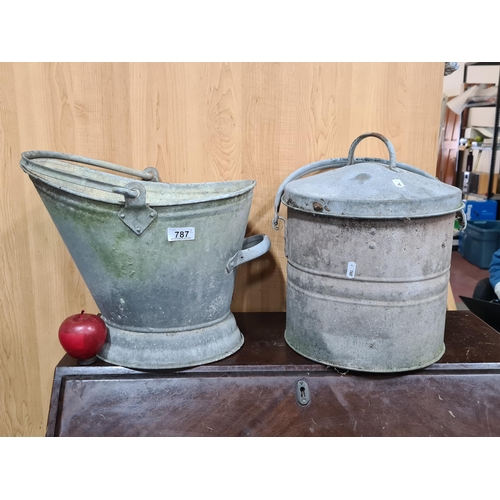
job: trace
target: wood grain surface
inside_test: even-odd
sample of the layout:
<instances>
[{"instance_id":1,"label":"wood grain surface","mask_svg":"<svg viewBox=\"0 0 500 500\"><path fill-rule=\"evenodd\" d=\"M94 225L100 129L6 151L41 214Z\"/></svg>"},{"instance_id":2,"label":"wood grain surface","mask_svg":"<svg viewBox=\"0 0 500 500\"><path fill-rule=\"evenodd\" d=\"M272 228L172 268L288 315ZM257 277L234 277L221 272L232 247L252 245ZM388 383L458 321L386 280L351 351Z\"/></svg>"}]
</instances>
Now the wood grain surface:
<instances>
[{"instance_id":1,"label":"wood grain surface","mask_svg":"<svg viewBox=\"0 0 500 500\"><path fill-rule=\"evenodd\" d=\"M345 157L352 141L361 134L374 131L386 135L395 145L398 160L435 173L443 76L443 63L0 63L0 71L0 436L42 436L45 430L54 367L64 353L56 335L63 318L80 311L97 312L96 307L54 225L30 181L19 166L21 151L40 149L79 154L135 168L156 167L166 182L203 182L236 179L257 180L247 234L267 233L272 239L272 250L265 256L243 266L238 273L232 309L236 311L283 311L285 307L285 258L283 252L283 231L275 232L271 226L273 200L279 185L289 173L310 162L331 157ZM357 147L356 156L388 157L381 142L370 138Z\"/></svg>"}]
</instances>

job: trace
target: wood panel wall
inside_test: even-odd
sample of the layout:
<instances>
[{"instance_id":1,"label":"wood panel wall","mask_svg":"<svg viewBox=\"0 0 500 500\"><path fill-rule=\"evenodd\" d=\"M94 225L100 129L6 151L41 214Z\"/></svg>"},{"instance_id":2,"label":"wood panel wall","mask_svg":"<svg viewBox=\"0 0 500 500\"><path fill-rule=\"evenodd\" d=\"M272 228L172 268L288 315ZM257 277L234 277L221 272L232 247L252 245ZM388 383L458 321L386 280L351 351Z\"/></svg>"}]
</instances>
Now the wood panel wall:
<instances>
[{"instance_id":1,"label":"wood panel wall","mask_svg":"<svg viewBox=\"0 0 500 500\"><path fill-rule=\"evenodd\" d=\"M18 168L21 151L40 149L74 153L141 169L153 165L167 182L197 182L255 178L257 182L247 233L266 233L273 239L270 254L240 268L233 303L233 311L283 311L285 306L285 263L282 233L271 229L273 198L282 180L299 166L321 159L346 156L350 143L359 135L372 130L384 134L395 144L398 160L435 173L443 76L443 63L37 63L1 63L0 68L0 363L0 436L42 436L45 431L53 369L63 354L56 335L62 319L83 309L97 313L96 306L28 177ZM371 138L359 146L355 155L387 157L381 142Z\"/></svg>"}]
</instances>

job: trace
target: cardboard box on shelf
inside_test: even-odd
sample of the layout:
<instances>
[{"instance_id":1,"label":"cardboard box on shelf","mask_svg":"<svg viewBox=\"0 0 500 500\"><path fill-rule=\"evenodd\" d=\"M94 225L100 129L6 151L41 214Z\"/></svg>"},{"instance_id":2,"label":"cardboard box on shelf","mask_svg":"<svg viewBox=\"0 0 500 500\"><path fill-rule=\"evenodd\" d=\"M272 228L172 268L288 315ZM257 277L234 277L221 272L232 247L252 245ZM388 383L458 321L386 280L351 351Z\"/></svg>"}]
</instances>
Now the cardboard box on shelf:
<instances>
[{"instance_id":1,"label":"cardboard box on shelf","mask_svg":"<svg viewBox=\"0 0 500 500\"><path fill-rule=\"evenodd\" d=\"M477 173L471 172L469 179L469 192L481 195L487 196L488 192L489 173ZM497 192L498 180L498 174L494 174L493 179L493 183L492 192L495 193Z\"/></svg>"},{"instance_id":2,"label":"cardboard box on shelf","mask_svg":"<svg viewBox=\"0 0 500 500\"><path fill-rule=\"evenodd\" d=\"M491 139L493 136L494 127L484 127L474 126L472 127L467 127L464 131L464 138L471 139L475 139L478 135L486 139Z\"/></svg>"}]
</instances>

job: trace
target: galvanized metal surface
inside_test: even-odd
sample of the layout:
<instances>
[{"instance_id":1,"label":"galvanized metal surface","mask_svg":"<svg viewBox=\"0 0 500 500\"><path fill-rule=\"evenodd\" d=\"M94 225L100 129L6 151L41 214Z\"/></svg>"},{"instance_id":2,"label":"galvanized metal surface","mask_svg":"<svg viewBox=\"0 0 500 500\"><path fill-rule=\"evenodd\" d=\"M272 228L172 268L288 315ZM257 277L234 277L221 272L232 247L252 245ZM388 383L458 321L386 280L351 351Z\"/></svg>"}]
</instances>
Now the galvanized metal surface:
<instances>
[{"instance_id":1,"label":"galvanized metal surface","mask_svg":"<svg viewBox=\"0 0 500 500\"><path fill-rule=\"evenodd\" d=\"M413 217L430 217L447 213L455 213L463 208L462 193L458 188L443 183L425 172L405 164L397 163L393 146L387 139L379 134L364 134L354 141L350 149L348 157L316 162L301 168L287 178L279 188L275 201L275 216L272 223L276 229L280 203L297 210L340 217L348 217L378 219ZM371 158L353 158L355 148L362 139L373 135L388 145L390 156L389 161ZM305 175L327 169L334 169L328 172L302 179Z\"/></svg>"},{"instance_id":2,"label":"galvanized metal surface","mask_svg":"<svg viewBox=\"0 0 500 500\"><path fill-rule=\"evenodd\" d=\"M330 366L373 372L391 372L411 370L427 366L438 360L444 352L443 339L447 292L453 235L453 215L421 219L376 221L347 219L307 214L288 208L287 231L287 302L286 341L296 351L308 358ZM348 273L349 266L353 270L350 277Z\"/></svg>"},{"instance_id":3,"label":"galvanized metal surface","mask_svg":"<svg viewBox=\"0 0 500 500\"><path fill-rule=\"evenodd\" d=\"M462 209L462 193L456 188L398 168L391 169L375 162L370 162L348 166L304 179L294 181L286 186L282 201L286 206L307 212L323 213L331 216L377 219L412 217L429 217L449 213L453 214Z\"/></svg>"},{"instance_id":4,"label":"galvanized metal surface","mask_svg":"<svg viewBox=\"0 0 500 500\"><path fill-rule=\"evenodd\" d=\"M55 153L57 160L39 151L24 154L20 165L28 173L71 254L96 303L109 330L107 342L98 357L110 363L140 369L180 368L212 362L226 357L241 347L243 340L230 309L237 266L266 253L270 245L269 238L264 235L244 239L255 181L239 181L197 184L170 184L139 180L130 185L131 179L75 165L65 161L63 153ZM185 235L187 227L195 231L195 239L170 239L169 230ZM136 190L138 206L127 206L127 192ZM131 212L140 225L125 224ZM94 165L94 160L77 157L79 161Z\"/></svg>"},{"instance_id":5,"label":"galvanized metal surface","mask_svg":"<svg viewBox=\"0 0 500 500\"><path fill-rule=\"evenodd\" d=\"M152 208L146 204L146 189L139 182L130 182L123 189L125 204L124 208L119 211L119 216L123 223L139 236L150 225L157 216L157 212ZM136 196L131 196L129 192L133 192Z\"/></svg>"},{"instance_id":6,"label":"galvanized metal surface","mask_svg":"<svg viewBox=\"0 0 500 500\"><path fill-rule=\"evenodd\" d=\"M352 152L359 139L353 145L347 161L355 164L327 173L282 184L278 193L284 192L282 201L288 206L288 217L285 226L285 253L288 259L287 274L287 298L286 341L297 352L308 358L330 366L370 372L395 372L413 370L427 366L438 360L444 352L443 336L455 214L462 209L461 191L428 176L400 170L392 152L388 166L352 158ZM314 166L300 168L301 175L332 165ZM278 213L276 209L273 225L277 227ZM402 186L393 180L395 172ZM343 180L339 189L336 180Z\"/></svg>"},{"instance_id":7,"label":"galvanized metal surface","mask_svg":"<svg viewBox=\"0 0 500 500\"><path fill-rule=\"evenodd\" d=\"M35 178L57 187L61 191L71 194L83 196L87 199L123 206L125 193L132 197L138 196L131 190L126 190L125 186L133 179L129 177L124 177L93 169L63 160L66 156L68 160L76 157L80 163L99 167L116 169L114 164L88 158L60 153L43 151L30 151L22 153L20 166L31 178ZM129 175L143 179L138 181L147 187L146 198L146 203L151 206L175 206L201 203L229 198L252 191L255 185L255 181L235 181L204 183L172 184L155 181L154 168L148 167L142 171L121 167Z\"/></svg>"}]
</instances>

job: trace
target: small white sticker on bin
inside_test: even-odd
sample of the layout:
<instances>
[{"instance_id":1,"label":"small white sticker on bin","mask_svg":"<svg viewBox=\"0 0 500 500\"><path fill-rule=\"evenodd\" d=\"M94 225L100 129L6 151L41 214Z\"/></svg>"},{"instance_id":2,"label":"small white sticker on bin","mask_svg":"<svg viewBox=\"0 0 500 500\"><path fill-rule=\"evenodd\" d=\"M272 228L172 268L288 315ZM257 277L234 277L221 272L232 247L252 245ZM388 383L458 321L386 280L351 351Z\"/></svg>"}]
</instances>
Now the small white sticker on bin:
<instances>
[{"instance_id":1,"label":"small white sticker on bin","mask_svg":"<svg viewBox=\"0 0 500 500\"><path fill-rule=\"evenodd\" d=\"M181 228L168 228L167 233L168 241L178 241L195 240L195 227L183 227Z\"/></svg>"},{"instance_id":2,"label":"small white sticker on bin","mask_svg":"<svg viewBox=\"0 0 500 500\"><path fill-rule=\"evenodd\" d=\"M356 263L354 262L349 262L348 265L346 276L351 279L352 279L355 277L356 267Z\"/></svg>"},{"instance_id":3,"label":"small white sticker on bin","mask_svg":"<svg viewBox=\"0 0 500 500\"><path fill-rule=\"evenodd\" d=\"M403 182L399 179L394 179L392 180L394 184L398 187L404 187L404 186Z\"/></svg>"}]
</instances>

